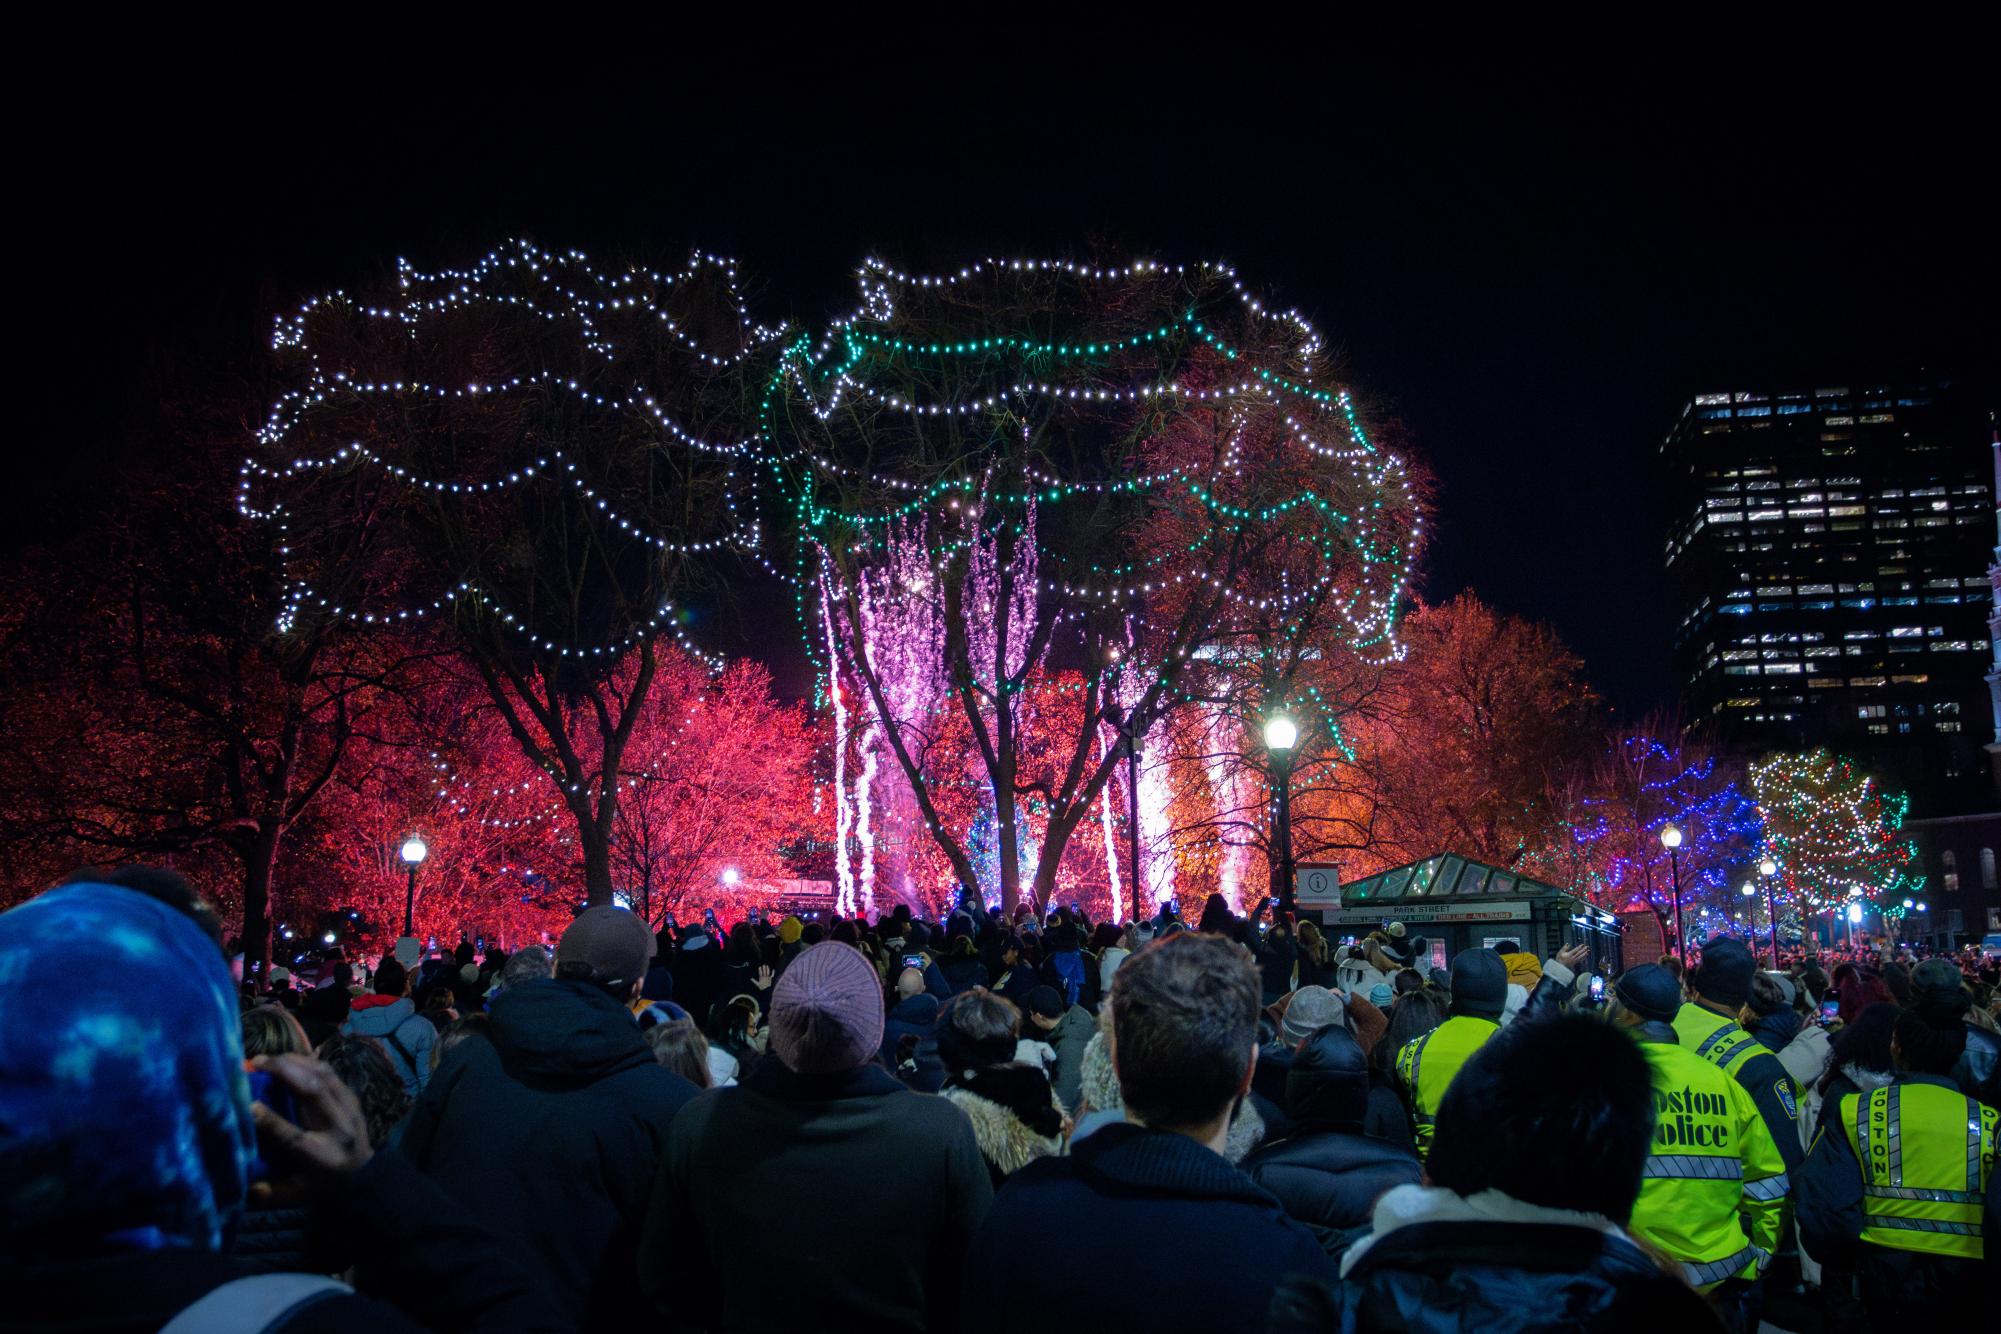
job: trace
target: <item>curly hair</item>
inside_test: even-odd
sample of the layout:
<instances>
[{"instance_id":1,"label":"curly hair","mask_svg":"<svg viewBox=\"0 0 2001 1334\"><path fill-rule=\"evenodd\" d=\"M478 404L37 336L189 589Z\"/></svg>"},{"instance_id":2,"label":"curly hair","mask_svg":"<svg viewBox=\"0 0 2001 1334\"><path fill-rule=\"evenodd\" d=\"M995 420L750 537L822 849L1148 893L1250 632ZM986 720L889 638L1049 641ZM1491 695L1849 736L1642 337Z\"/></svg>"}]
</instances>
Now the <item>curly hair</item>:
<instances>
[{"instance_id":1,"label":"curly hair","mask_svg":"<svg viewBox=\"0 0 2001 1334\"><path fill-rule=\"evenodd\" d=\"M379 1146L386 1143L393 1130L409 1112L412 1101L396 1068L377 1041L368 1037L337 1034L321 1045L318 1055L357 1097L363 1108L371 1144Z\"/></svg>"}]
</instances>

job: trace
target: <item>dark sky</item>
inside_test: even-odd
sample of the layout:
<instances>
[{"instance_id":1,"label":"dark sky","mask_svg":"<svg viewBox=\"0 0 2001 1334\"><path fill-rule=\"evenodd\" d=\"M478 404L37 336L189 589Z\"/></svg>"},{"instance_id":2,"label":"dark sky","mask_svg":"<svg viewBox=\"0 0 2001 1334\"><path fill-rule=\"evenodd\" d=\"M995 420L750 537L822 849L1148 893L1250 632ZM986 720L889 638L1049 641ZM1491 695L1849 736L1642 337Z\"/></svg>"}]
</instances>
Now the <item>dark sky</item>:
<instances>
[{"instance_id":1,"label":"dark sky","mask_svg":"<svg viewBox=\"0 0 2001 1334\"><path fill-rule=\"evenodd\" d=\"M1995 104L1973 32L1873 33L1843 45L1739 26L1589 47L1568 37L1497 30L1397 42L1219 8L1205 20L1051 25L1022 10L970 10L884 35L799 35L777 17L734 34L677 26L574 34L555 16L432 41L400 22L301 32L127 34L128 50L52 45L49 89L17 144L15 214L35 235L13 255L24 298L13 324L35 346L14 386L28 404L5 451L3 515L17 534L89 513L100 472L145 443L134 430L161 375L207 357L253 357L275 305L379 275L395 256L449 266L510 235L665 263L693 244L736 255L763 283L766 312L815 323L850 306L852 264L872 251L922 270L989 253L1054 254L1087 246L1176 260L1226 258L1315 317L1369 397L1392 406L1443 481L1424 589L1439 598L1469 585L1503 609L1553 621L1617 704L1639 709L1668 690L1659 524L1650 485L1654 449L1686 394L1785 377L1822 384L1933 369L2001 389Z\"/></svg>"}]
</instances>

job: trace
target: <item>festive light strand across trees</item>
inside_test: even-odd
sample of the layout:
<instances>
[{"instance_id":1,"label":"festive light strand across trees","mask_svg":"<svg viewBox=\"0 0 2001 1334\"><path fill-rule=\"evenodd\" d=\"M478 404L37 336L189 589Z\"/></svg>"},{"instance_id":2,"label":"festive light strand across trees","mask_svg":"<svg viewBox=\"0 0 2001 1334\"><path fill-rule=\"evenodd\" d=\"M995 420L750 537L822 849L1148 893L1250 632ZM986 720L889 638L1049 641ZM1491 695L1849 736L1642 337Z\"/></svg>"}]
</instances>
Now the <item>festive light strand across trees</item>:
<instances>
[{"instance_id":1,"label":"festive light strand across trees","mask_svg":"<svg viewBox=\"0 0 2001 1334\"><path fill-rule=\"evenodd\" d=\"M1852 761L1823 747L1800 753L1777 753L1750 766L1751 787L1764 822L1764 844L1779 866L1778 876L1785 893L1804 913L1833 913L1855 898L1891 918L1902 916L1902 898L1921 893L1924 886L1915 843L1901 832L1910 799L1904 794L1890 792Z\"/></svg>"},{"instance_id":2,"label":"festive light strand across trees","mask_svg":"<svg viewBox=\"0 0 2001 1334\"><path fill-rule=\"evenodd\" d=\"M401 264L389 291L316 299L278 322L273 360L292 384L275 402L241 476L238 509L282 534L287 595L278 628L289 634L332 620L397 632L427 629L476 670L510 734L575 822L589 901L612 900L611 848L628 746L657 674L660 636L681 638L689 600L718 582L716 563L757 545L755 447L743 431L744 378L777 335L749 318L731 261L697 253L681 273L599 271L582 255L512 243L467 269L428 273ZM349 530L362 512L371 517L365 540L346 549L349 595L329 596L332 546L309 536Z\"/></svg>"},{"instance_id":3,"label":"festive light strand across trees","mask_svg":"<svg viewBox=\"0 0 2001 1334\"><path fill-rule=\"evenodd\" d=\"M1265 306L1225 267L1138 263L1119 268L1023 260L981 262L948 275L912 276L872 262L861 269L863 307L819 340L790 346L760 408L759 430L795 544L803 622L836 684L846 680L960 885L969 891L1048 902L1067 843L1119 766L1106 729L1148 731L1173 708L1181 685L1213 657L1296 652L1303 642L1384 659L1398 655L1393 626L1420 539L1421 519L1407 466L1370 442L1309 325ZM947 827L921 755L926 718L938 699L949 700L970 730L990 794L993 877L976 869L965 828ZM1082 678L1076 708L1064 708L1053 781L1032 786L1023 775L1024 689L1061 667ZM883 633L885 600L927 608L933 629L914 637ZM1024 873L1019 803L1033 798L1041 810L1039 847Z\"/></svg>"}]
</instances>

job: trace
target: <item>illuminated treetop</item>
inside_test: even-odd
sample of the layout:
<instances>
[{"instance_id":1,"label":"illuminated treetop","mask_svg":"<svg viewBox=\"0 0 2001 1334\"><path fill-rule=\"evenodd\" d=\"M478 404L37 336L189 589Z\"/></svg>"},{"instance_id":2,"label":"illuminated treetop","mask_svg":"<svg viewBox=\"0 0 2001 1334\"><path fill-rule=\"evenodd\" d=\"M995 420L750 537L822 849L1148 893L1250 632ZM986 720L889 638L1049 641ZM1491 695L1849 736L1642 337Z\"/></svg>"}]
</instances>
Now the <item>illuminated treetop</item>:
<instances>
[{"instance_id":1,"label":"illuminated treetop","mask_svg":"<svg viewBox=\"0 0 2001 1334\"><path fill-rule=\"evenodd\" d=\"M1915 844L1900 832L1909 804L1907 795L1889 792L1849 760L1821 747L1804 753L1777 753L1751 766L1751 783L1764 823L1764 841L1788 895L1809 911L1826 913L1852 897L1855 888L1872 907L1886 908L1923 888Z\"/></svg>"}]
</instances>

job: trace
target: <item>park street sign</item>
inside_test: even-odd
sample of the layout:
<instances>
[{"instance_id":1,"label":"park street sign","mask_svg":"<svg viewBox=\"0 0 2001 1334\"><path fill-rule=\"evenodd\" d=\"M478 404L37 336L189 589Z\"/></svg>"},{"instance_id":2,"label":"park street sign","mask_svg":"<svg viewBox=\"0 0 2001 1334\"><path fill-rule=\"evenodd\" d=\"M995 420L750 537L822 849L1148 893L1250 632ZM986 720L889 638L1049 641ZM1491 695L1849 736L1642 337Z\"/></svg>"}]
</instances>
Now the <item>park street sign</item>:
<instances>
[{"instance_id":1,"label":"park street sign","mask_svg":"<svg viewBox=\"0 0 2001 1334\"><path fill-rule=\"evenodd\" d=\"M1378 924L1390 919L1410 923L1469 923L1503 921L1526 921L1531 919L1531 907L1527 900L1505 900L1488 903L1444 903L1433 905L1404 902L1390 902L1346 908L1327 914L1328 925Z\"/></svg>"},{"instance_id":2,"label":"park street sign","mask_svg":"<svg viewBox=\"0 0 2001 1334\"><path fill-rule=\"evenodd\" d=\"M1330 863L1299 863L1296 867L1296 901L1299 907L1312 910L1337 909L1340 905L1341 882L1338 867Z\"/></svg>"}]
</instances>

